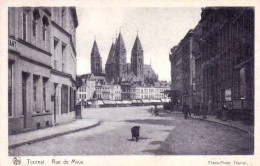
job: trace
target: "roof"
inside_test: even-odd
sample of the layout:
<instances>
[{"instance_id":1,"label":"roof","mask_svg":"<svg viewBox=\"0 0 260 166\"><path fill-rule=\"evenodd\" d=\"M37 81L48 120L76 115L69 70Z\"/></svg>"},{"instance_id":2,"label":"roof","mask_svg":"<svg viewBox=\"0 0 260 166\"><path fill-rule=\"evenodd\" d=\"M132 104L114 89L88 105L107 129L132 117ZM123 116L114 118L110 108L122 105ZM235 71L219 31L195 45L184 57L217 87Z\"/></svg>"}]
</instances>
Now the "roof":
<instances>
[{"instance_id":1,"label":"roof","mask_svg":"<svg viewBox=\"0 0 260 166\"><path fill-rule=\"evenodd\" d=\"M110 64L114 63L114 57L115 51L115 47L114 43L112 43L108 57L106 64Z\"/></svg>"},{"instance_id":2,"label":"roof","mask_svg":"<svg viewBox=\"0 0 260 166\"><path fill-rule=\"evenodd\" d=\"M129 82L136 82L137 80L137 78L135 74L131 71L127 76L126 81Z\"/></svg>"},{"instance_id":3,"label":"roof","mask_svg":"<svg viewBox=\"0 0 260 166\"><path fill-rule=\"evenodd\" d=\"M139 38L137 34L135 41L135 43L134 43L132 51L135 51L133 50L138 51L143 51L143 49Z\"/></svg>"},{"instance_id":4,"label":"roof","mask_svg":"<svg viewBox=\"0 0 260 166\"><path fill-rule=\"evenodd\" d=\"M116 47L120 49L125 49L125 45L122 37L121 32L120 32L116 42Z\"/></svg>"},{"instance_id":5,"label":"roof","mask_svg":"<svg viewBox=\"0 0 260 166\"><path fill-rule=\"evenodd\" d=\"M91 52L91 56L95 56L96 55L100 56L99 50L97 45L96 40L95 40L93 44L92 51Z\"/></svg>"},{"instance_id":6,"label":"roof","mask_svg":"<svg viewBox=\"0 0 260 166\"><path fill-rule=\"evenodd\" d=\"M157 75L154 71L151 65L147 65L145 63L143 67L144 75L155 75L156 76Z\"/></svg>"}]
</instances>

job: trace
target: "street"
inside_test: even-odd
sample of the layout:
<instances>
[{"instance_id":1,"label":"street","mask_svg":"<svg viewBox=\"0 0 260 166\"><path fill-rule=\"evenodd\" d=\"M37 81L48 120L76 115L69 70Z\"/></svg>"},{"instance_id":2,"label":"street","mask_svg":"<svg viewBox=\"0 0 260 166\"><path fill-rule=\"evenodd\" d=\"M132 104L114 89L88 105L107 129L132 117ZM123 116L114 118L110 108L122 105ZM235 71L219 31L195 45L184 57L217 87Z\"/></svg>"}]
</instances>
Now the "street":
<instances>
[{"instance_id":1,"label":"street","mask_svg":"<svg viewBox=\"0 0 260 166\"><path fill-rule=\"evenodd\" d=\"M52 155L139 155L197 155L225 155L230 154L234 155L241 154L253 154L254 150L254 138L246 133L228 126L189 118L185 121L181 113L171 114L160 111L159 116L155 117L148 112L149 106L145 107L120 107L116 108L82 109L83 119L99 119L103 121L99 126L86 130L77 132L43 141L21 146L13 149L9 149L9 155L27 156ZM137 142L131 140L131 127L136 125L140 126L140 140Z\"/></svg>"}]
</instances>

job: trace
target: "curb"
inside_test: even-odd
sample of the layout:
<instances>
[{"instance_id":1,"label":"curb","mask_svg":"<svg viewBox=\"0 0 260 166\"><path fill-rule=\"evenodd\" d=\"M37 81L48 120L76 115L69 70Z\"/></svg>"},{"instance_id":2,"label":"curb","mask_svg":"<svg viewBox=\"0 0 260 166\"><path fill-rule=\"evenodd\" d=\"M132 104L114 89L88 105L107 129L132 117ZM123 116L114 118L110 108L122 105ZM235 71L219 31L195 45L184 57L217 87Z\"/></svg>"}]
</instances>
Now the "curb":
<instances>
[{"instance_id":1,"label":"curb","mask_svg":"<svg viewBox=\"0 0 260 166\"><path fill-rule=\"evenodd\" d=\"M8 146L8 149L12 149L17 147L20 146L27 144L31 144L37 142L42 141L53 138L60 136L66 135L72 133L85 130L93 128L101 124L102 121L101 120L99 121L93 125L77 129L69 131L63 132L64 133L59 133L52 135L47 136L32 140L26 141L19 143L11 145Z\"/></svg>"},{"instance_id":2,"label":"curb","mask_svg":"<svg viewBox=\"0 0 260 166\"><path fill-rule=\"evenodd\" d=\"M249 134L249 135L254 137L254 134L251 132L245 129L242 129L242 128L227 124L218 122L216 121L210 121L212 120L197 118L191 117L189 118L196 119L202 121L206 121L219 124L230 127L237 129L241 131ZM169 111L163 110L164 112L172 114L179 114L179 112L174 112L174 113Z\"/></svg>"}]
</instances>

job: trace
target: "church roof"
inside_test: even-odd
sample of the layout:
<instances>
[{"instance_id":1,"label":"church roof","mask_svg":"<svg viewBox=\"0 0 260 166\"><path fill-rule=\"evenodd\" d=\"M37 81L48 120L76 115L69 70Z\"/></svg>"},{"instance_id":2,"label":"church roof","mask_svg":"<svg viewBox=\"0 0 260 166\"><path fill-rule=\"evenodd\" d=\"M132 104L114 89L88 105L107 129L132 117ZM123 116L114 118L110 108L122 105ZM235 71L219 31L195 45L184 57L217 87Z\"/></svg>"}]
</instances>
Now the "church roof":
<instances>
[{"instance_id":1,"label":"church roof","mask_svg":"<svg viewBox=\"0 0 260 166\"><path fill-rule=\"evenodd\" d=\"M145 65L145 63L143 68L144 72L144 75L155 76L157 75L154 71L151 65Z\"/></svg>"},{"instance_id":2,"label":"church roof","mask_svg":"<svg viewBox=\"0 0 260 166\"><path fill-rule=\"evenodd\" d=\"M114 43L112 43L108 57L106 64L110 64L114 63L114 57L115 51L115 47Z\"/></svg>"},{"instance_id":3,"label":"church roof","mask_svg":"<svg viewBox=\"0 0 260 166\"><path fill-rule=\"evenodd\" d=\"M143 49L139 38L137 34L135 41L134 46L133 44L133 49L131 50L143 51Z\"/></svg>"},{"instance_id":4,"label":"church roof","mask_svg":"<svg viewBox=\"0 0 260 166\"><path fill-rule=\"evenodd\" d=\"M137 81L137 78L135 74L131 71L132 72L128 73L126 80L127 82L132 83Z\"/></svg>"},{"instance_id":5,"label":"church roof","mask_svg":"<svg viewBox=\"0 0 260 166\"><path fill-rule=\"evenodd\" d=\"M97 45L96 40L95 40L93 44L92 51L91 52L91 56L97 55L100 56L99 50Z\"/></svg>"},{"instance_id":6,"label":"church roof","mask_svg":"<svg viewBox=\"0 0 260 166\"><path fill-rule=\"evenodd\" d=\"M125 49L125 45L122 37L121 32L120 32L116 42L116 47L120 49Z\"/></svg>"}]
</instances>

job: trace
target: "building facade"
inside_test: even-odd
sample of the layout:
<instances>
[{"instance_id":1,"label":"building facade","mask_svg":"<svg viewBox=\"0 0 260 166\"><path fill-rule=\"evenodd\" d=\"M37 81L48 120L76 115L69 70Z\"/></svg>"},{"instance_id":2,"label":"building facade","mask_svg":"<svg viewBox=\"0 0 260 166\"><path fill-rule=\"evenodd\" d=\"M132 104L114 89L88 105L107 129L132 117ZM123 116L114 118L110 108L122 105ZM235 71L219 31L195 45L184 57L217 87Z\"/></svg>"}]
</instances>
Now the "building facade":
<instances>
[{"instance_id":1,"label":"building facade","mask_svg":"<svg viewBox=\"0 0 260 166\"><path fill-rule=\"evenodd\" d=\"M97 83L93 80L85 80L83 77L82 82L82 86L77 89L77 102L85 101L93 99L93 95L95 91L95 83Z\"/></svg>"},{"instance_id":2,"label":"building facade","mask_svg":"<svg viewBox=\"0 0 260 166\"><path fill-rule=\"evenodd\" d=\"M8 13L8 100L9 134L14 134L33 130L53 125L57 123L61 123L75 119L75 97L76 61L75 40L76 37L75 32L78 25L77 19L76 8L66 8L62 7L58 8L52 8L38 7L34 8L28 7L20 7L18 8L9 8Z\"/></svg>"},{"instance_id":3,"label":"building facade","mask_svg":"<svg viewBox=\"0 0 260 166\"><path fill-rule=\"evenodd\" d=\"M156 87L146 87L136 86L132 86L130 90L130 98L133 99L163 99L168 98L167 94L163 93L166 91L171 89L170 86Z\"/></svg>"},{"instance_id":4,"label":"building facade","mask_svg":"<svg viewBox=\"0 0 260 166\"><path fill-rule=\"evenodd\" d=\"M207 104L209 112L215 113L225 103L229 110L246 111L251 111L252 113L254 102L254 8L205 8L202 10L200 23L202 27L202 33L199 51L202 58L201 64L202 82L202 100L204 104Z\"/></svg>"},{"instance_id":5,"label":"building facade","mask_svg":"<svg viewBox=\"0 0 260 166\"><path fill-rule=\"evenodd\" d=\"M198 47L198 41L196 37L193 29L189 30L185 37L183 38L179 44L171 49L170 58L171 64L172 70L171 68L172 74L171 72L172 82L172 89L178 91L179 91L180 96L178 96L179 103L182 105L185 104L189 105L191 109L195 104L194 98L195 96L195 58L193 54L193 50Z\"/></svg>"},{"instance_id":6,"label":"building facade","mask_svg":"<svg viewBox=\"0 0 260 166\"><path fill-rule=\"evenodd\" d=\"M191 52L195 59L195 93L192 100L198 106L197 109L206 109L208 113L214 114L221 109L224 104L226 105L228 109L234 113L243 114L253 113L254 107L254 24L254 8L246 7L208 7L202 9L201 15L201 19L196 27L194 28L192 37L195 42L192 42L192 49L188 52ZM180 44L171 49L170 57L171 65L172 89L175 90L182 89L181 94L185 94L186 85L185 76L185 67L184 62L188 61L182 58ZM182 62L182 69L178 67ZM186 35L182 41L188 36ZM181 84L178 80L182 80ZM193 80L193 73L189 73L192 75Z\"/></svg>"}]
</instances>

